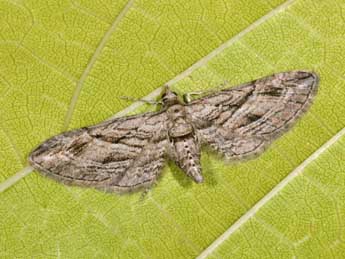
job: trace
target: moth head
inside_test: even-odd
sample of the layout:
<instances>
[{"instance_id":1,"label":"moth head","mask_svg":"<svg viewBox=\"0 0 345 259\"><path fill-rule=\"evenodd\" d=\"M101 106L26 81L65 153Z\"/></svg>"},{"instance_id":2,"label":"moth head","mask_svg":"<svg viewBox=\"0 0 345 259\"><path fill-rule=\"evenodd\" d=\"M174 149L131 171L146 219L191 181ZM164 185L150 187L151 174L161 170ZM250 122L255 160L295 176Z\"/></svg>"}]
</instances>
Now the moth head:
<instances>
[{"instance_id":1,"label":"moth head","mask_svg":"<svg viewBox=\"0 0 345 259\"><path fill-rule=\"evenodd\" d=\"M171 90L167 84L164 88L164 90L161 99L162 99L163 107L167 107L173 105L177 103L179 103L178 97L177 93Z\"/></svg>"}]
</instances>

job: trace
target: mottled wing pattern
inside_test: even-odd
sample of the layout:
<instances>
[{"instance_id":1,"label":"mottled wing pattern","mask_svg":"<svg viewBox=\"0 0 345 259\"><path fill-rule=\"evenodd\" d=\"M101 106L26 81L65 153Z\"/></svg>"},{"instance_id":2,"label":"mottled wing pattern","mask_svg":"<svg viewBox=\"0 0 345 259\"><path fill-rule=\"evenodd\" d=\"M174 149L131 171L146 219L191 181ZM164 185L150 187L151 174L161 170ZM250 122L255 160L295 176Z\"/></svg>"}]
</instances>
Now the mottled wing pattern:
<instances>
[{"instance_id":1,"label":"mottled wing pattern","mask_svg":"<svg viewBox=\"0 0 345 259\"><path fill-rule=\"evenodd\" d=\"M235 87L217 92L191 102L186 106L186 110L194 126L202 143L206 144L229 159L239 159L251 157L260 153L275 139L292 126L298 118L306 111L317 91L318 82L318 78L316 74L310 72L298 71L285 72L266 77Z\"/></svg>"},{"instance_id":2,"label":"mottled wing pattern","mask_svg":"<svg viewBox=\"0 0 345 259\"><path fill-rule=\"evenodd\" d=\"M29 159L33 167L41 171L47 175L61 182L73 185L88 186L108 191L116 191L121 192L130 191L139 187L148 186L155 181L164 164L165 149L167 144L166 129L167 118L165 112L158 112L156 113L148 113L114 119L95 126L83 128L61 134L54 137L46 141L32 152Z\"/></svg>"}]
</instances>

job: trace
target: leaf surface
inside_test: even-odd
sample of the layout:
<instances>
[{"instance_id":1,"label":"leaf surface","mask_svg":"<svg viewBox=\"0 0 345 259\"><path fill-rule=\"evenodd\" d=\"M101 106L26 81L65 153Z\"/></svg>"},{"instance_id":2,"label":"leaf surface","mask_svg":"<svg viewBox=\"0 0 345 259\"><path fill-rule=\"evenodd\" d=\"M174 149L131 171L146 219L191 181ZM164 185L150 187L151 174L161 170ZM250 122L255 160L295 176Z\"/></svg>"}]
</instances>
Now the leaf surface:
<instances>
[{"instance_id":1,"label":"leaf surface","mask_svg":"<svg viewBox=\"0 0 345 259\"><path fill-rule=\"evenodd\" d=\"M318 256L325 258L340 258L345 249L344 195L345 175L343 130L345 123L344 43L345 5L344 0L246 1L115 1L105 0L96 2L91 0L59 1L28 0L24 1L0 1L0 179L0 188L27 166L26 157L33 148L48 137L69 129L95 124L123 110L133 112L134 108L126 109L130 104L118 97L125 95L139 98L147 95L156 96L159 87L168 82L180 93L201 89L215 88L226 80L234 85L276 72L298 69L315 70L320 76L320 90L311 109L292 130L278 140L259 158L244 163L226 164L213 155L203 152L202 163L206 183L197 186L170 162L159 180L142 201L140 193L125 195L106 194L95 190L64 186L35 173L10 184L0 195L0 257L69 258L217 258L306 258ZM145 106L139 110L151 109Z\"/></svg>"}]
</instances>

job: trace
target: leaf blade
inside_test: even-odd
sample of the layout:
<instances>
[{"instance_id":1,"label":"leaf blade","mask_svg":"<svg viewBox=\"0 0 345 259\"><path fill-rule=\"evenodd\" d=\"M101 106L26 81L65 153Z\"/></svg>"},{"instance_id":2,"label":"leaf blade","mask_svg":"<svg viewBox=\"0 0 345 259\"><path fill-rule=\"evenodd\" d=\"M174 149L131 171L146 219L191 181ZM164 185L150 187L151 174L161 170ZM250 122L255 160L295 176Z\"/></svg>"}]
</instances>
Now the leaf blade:
<instances>
[{"instance_id":1,"label":"leaf blade","mask_svg":"<svg viewBox=\"0 0 345 259\"><path fill-rule=\"evenodd\" d=\"M193 89L213 87L227 79L233 84L239 83L278 71L313 67L321 75L321 90L311 111L294 129L276 143L261 158L243 164L227 165L208 154L204 155L203 160L206 182L203 186L194 186L171 163L144 203L137 202L140 194L119 197L90 190L69 188L46 179L36 174L32 174L1 194L1 223L7 239L1 240L2 254L9 257L43 256L47 254L66 257L117 257L190 258L198 255L290 172L345 125L339 119L343 113L342 102L341 57L334 54L331 48L343 49L337 40L343 37L327 30L324 24L314 22L327 6L327 1L322 1L322 8L307 1L288 1L289 5L233 42L222 51L173 86L182 92ZM128 105L113 98L122 95L143 96L185 70L220 45L284 2L283 1L259 2L244 5L243 1L232 1L213 10L211 3L201 7L198 1L177 5L157 6L151 2L136 2L104 48L84 82L71 122L71 128L96 123ZM49 44L51 36L41 27L53 28L54 33L64 32L68 29L50 24L45 13L36 10L33 17L37 17L40 24L26 42L30 42L27 48L18 47L25 34L30 32L30 26L24 27L22 34L18 29L0 35L17 41L17 45L1 48L1 55L7 63L1 65L1 84L0 91L7 100L0 113L5 116L1 124L2 133L0 140L4 147L1 153L1 161L6 161L5 165L1 164L2 180L23 167L29 150L47 137L60 132L77 81L94 51L76 51L75 45L62 54L49 58L53 53L48 45L34 45L38 35L46 35ZM209 35L209 31L198 24L205 10L211 10L205 19L217 33ZM27 15L24 24L29 24L31 6L16 6L6 3L6 8L18 9ZM89 3L81 3L84 18L85 10L97 16L99 9ZM64 1L59 13L68 16L68 6ZM262 225L258 224L255 231L248 230L248 237L260 232ZM285 257L291 255L291 247L282 245ZM104 15L104 24L109 23L109 13L104 8ZM107 25L97 29L97 35L104 35ZM277 238L268 234L264 241L268 244ZM313 24L307 24L294 17L306 17ZM268 249L258 254L271 256L275 252ZM67 57L74 57L77 61L71 68ZM91 42L94 50L101 36ZM306 12L308 6L315 7L307 17ZM195 10L190 19L187 7ZM334 63L341 64L334 70L329 66ZM9 20L9 24L19 25L19 21ZM321 36L314 32L320 29L324 32ZM85 57L77 60L77 56L84 53ZM52 87L47 87L47 82L54 82ZM75 17L75 10L67 20ZM77 52L69 56L67 51ZM244 239L235 233L239 241ZM74 39L69 34L66 40ZM255 255L255 251L250 250L250 255ZM241 242L243 249L248 245ZM191 21L182 24L177 21ZM334 16L340 17L337 11ZM54 6L50 12L55 12Z\"/></svg>"}]
</instances>

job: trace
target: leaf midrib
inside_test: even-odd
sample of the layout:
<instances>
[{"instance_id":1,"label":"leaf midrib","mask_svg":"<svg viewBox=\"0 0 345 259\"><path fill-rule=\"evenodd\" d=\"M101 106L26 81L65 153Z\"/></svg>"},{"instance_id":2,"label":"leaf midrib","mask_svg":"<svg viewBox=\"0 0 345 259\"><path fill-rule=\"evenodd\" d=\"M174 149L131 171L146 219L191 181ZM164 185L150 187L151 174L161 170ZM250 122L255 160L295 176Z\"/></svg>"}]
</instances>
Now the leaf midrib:
<instances>
[{"instance_id":1,"label":"leaf midrib","mask_svg":"<svg viewBox=\"0 0 345 259\"><path fill-rule=\"evenodd\" d=\"M281 11L284 10L293 4L296 0L288 0L272 10L251 24L222 44L217 48L193 64L188 68L167 82L166 85L172 85L189 76L194 71L203 66L217 55L233 44L237 42L244 36ZM66 130L71 120L79 96L86 78L102 51L107 41L115 30L122 19L128 12L131 7L133 6L134 0L129 0L120 13L115 19L109 29L105 34L91 59L79 80L77 84L64 120L62 132ZM33 171L32 166L30 171L29 167L26 167L21 170L1 183L0 184L0 193L10 187L24 177L28 175ZM110 119L123 116L134 111L138 108L143 105L144 102L136 101L126 108L118 112L113 116ZM162 87L159 87L146 96L141 99L146 100L151 100L157 98L161 92ZM25 174L21 173L25 170ZM18 177L19 173L22 177Z\"/></svg>"}]
</instances>

